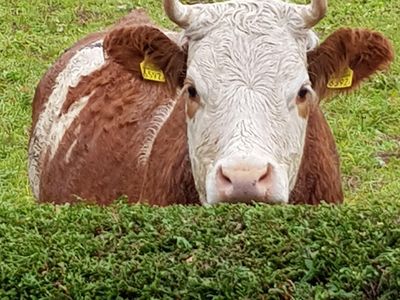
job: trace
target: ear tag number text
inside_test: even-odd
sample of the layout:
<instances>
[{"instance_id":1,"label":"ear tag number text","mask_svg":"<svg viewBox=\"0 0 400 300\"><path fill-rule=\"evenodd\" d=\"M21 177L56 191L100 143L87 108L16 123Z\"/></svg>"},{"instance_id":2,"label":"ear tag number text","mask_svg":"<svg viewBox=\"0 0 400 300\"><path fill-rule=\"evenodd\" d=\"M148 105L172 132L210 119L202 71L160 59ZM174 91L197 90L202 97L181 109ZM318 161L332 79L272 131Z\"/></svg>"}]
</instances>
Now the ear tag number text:
<instances>
[{"instance_id":1,"label":"ear tag number text","mask_svg":"<svg viewBox=\"0 0 400 300\"><path fill-rule=\"evenodd\" d=\"M159 67L154 64L150 62L145 58L140 64L141 73L143 78L146 80L161 82L166 82L165 77L163 72Z\"/></svg>"},{"instance_id":2,"label":"ear tag number text","mask_svg":"<svg viewBox=\"0 0 400 300\"><path fill-rule=\"evenodd\" d=\"M348 88L352 86L353 76L354 73L352 69L350 68L345 69L345 70L343 75L337 78L331 78L328 83L327 86L329 88L333 89Z\"/></svg>"}]
</instances>

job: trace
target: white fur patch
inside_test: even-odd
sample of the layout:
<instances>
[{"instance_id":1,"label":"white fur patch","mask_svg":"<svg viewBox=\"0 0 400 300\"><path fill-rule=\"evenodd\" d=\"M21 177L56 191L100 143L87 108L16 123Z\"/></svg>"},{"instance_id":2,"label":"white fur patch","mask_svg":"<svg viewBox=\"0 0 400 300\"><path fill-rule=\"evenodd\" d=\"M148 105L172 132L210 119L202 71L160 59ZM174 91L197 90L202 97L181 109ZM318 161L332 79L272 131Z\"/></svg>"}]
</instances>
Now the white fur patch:
<instances>
[{"instance_id":1,"label":"white fur patch","mask_svg":"<svg viewBox=\"0 0 400 300\"><path fill-rule=\"evenodd\" d=\"M57 142L50 145L50 159L54 158L55 150L56 150L55 145L59 145L63 136L66 131L70 126L73 121L79 115L82 110L86 105L93 94L94 94L95 90L93 90L90 95L83 97L78 101L72 104L67 113L61 116L58 126L54 126L50 135ZM66 162L68 162L73 149L77 143L76 139L71 145L68 150L65 157ZM75 135L78 135L80 128L80 124L75 131Z\"/></svg>"},{"instance_id":2,"label":"white fur patch","mask_svg":"<svg viewBox=\"0 0 400 300\"><path fill-rule=\"evenodd\" d=\"M52 127L49 135L49 139L51 142L49 146L50 155L49 160L52 160L57 149L65 133L70 126L74 120L85 106L90 98L93 94L95 90L93 90L90 95L83 97L79 100L71 105L67 113L60 116L58 121L54 123Z\"/></svg>"},{"instance_id":3,"label":"white fur patch","mask_svg":"<svg viewBox=\"0 0 400 300\"><path fill-rule=\"evenodd\" d=\"M33 131L29 148L29 179L33 194L38 200L40 193L40 179L44 161L45 154L50 150L50 159L53 157L65 132L76 117L84 107L91 96L84 97L77 102L73 104L66 114L61 115L61 109L66 99L69 88L77 86L82 76L86 76L90 74L101 67L104 63L103 49L102 45L103 41L99 40L78 51L70 60L63 71L56 77L54 88L40 115Z\"/></svg>"},{"instance_id":4,"label":"white fur patch","mask_svg":"<svg viewBox=\"0 0 400 300\"><path fill-rule=\"evenodd\" d=\"M140 165L143 166L147 163L150 156L155 141L160 131L171 115L175 106L177 102L177 97L174 99L169 99L168 103L164 104L157 108L151 121L149 126L146 130L144 142L139 152L138 160Z\"/></svg>"},{"instance_id":5,"label":"white fur patch","mask_svg":"<svg viewBox=\"0 0 400 300\"><path fill-rule=\"evenodd\" d=\"M65 160L68 164L70 160L70 156L72 152L72 151L76 145L77 144L77 140L74 140L74 141L71 145L66 153Z\"/></svg>"}]
</instances>

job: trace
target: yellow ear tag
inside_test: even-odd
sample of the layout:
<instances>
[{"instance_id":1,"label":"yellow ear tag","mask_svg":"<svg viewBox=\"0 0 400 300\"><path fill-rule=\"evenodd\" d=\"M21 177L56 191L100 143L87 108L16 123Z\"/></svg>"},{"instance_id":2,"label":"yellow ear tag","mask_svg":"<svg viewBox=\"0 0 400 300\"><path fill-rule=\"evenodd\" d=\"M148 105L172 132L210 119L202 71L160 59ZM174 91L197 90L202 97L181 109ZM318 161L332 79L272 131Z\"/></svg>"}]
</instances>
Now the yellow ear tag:
<instances>
[{"instance_id":1,"label":"yellow ear tag","mask_svg":"<svg viewBox=\"0 0 400 300\"><path fill-rule=\"evenodd\" d=\"M161 82L166 82L165 77L163 72L159 67L145 59L140 63L141 74L142 72L142 77L147 80Z\"/></svg>"},{"instance_id":2,"label":"yellow ear tag","mask_svg":"<svg viewBox=\"0 0 400 300\"><path fill-rule=\"evenodd\" d=\"M353 76L354 71L350 68L346 68L348 69L345 69L344 74L338 78L331 78L328 83L327 86L329 88L334 89L347 88L352 86Z\"/></svg>"}]
</instances>

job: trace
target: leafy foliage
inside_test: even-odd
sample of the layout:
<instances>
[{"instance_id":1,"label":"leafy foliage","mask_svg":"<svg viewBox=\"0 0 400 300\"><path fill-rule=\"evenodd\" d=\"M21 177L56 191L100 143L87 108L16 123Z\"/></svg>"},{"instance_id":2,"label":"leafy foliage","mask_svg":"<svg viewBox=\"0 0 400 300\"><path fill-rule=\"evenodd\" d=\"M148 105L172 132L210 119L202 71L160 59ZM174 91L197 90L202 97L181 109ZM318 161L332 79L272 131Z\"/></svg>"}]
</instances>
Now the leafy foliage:
<instances>
[{"instance_id":1,"label":"leafy foliage","mask_svg":"<svg viewBox=\"0 0 400 300\"><path fill-rule=\"evenodd\" d=\"M221 205L213 208L176 206L156 209L146 206L130 206L121 202L107 208L81 205L76 206L24 205L11 207L0 203L0 294L4 297L48 297L57 299L100 298L114 298L148 299L152 298L181 299L197 298L210 299L281 299L345 299L368 298L397 299L400 295L400 206L395 203L370 202L339 206L267 206Z\"/></svg>"}]
</instances>

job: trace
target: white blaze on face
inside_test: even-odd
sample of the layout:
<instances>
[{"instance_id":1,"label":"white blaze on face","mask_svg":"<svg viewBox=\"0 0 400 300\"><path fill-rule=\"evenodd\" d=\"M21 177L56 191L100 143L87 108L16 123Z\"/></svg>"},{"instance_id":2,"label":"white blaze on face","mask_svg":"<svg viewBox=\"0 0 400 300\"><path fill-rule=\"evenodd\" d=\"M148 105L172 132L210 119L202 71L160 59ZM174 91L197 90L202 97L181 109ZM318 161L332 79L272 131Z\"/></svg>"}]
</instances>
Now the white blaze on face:
<instances>
[{"instance_id":1,"label":"white blaze on face","mask_svg":"<svg viewBox=\"0 0 400 300\"><path fill-rule=\"evenodd\" d=\"M38 200L40 191L40 179L43 161L46 154L49 150L49 161L53 157L66 131L85 106L89 100L90 96L84 97L73 104L65 114L61 114L62 107L66 99L69 88L77 86L82 76L88 75L98 69L104 64L103 47L102 48L103 41L99 40L80 50L72 57L64 69L57 76L53 90L39 117L33 132L29 148L29 176L30 184L34 195ZM69 154L72 149L69 149L66 158L68 160Z\"/></svg>"},{"instance_id":2,"label":"white blaze on face","mask_svg":"<svg viewBox=\"0 0 400 300\"><path fill-rule=\"evenodd\" d=\"M262 201L277 202L287 202L290 191L294 186L299 168L304 146L307 118L301 110L298 99L301 91L308 93L307 101L311 102L313 95L307 71L306 52L309 48L315 47L317 40L315 34L304 28L304 21L298 11L299 7L292 4L270 0L270 1L229 2L204 6L204 11L198 12L198 17L185 31L189 41L187 77L197 91L200 104L193 117L188 119L188 129L189 149L195 181L202 203L218 203L222 198L218 180L224 180L229 184L244 174L248 168L260 169L265 168L260 174L261 181L268 174L272 179L264 185L266 196ZM245 186L243 196L249 191Z\"/></svg>"}]
</instances>

